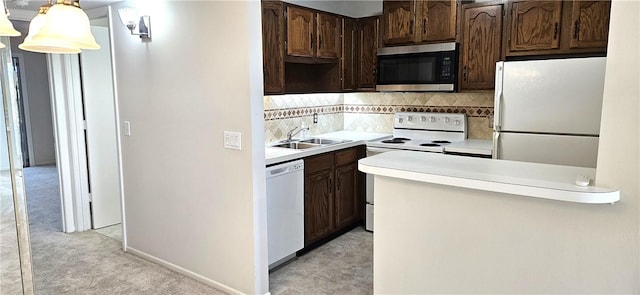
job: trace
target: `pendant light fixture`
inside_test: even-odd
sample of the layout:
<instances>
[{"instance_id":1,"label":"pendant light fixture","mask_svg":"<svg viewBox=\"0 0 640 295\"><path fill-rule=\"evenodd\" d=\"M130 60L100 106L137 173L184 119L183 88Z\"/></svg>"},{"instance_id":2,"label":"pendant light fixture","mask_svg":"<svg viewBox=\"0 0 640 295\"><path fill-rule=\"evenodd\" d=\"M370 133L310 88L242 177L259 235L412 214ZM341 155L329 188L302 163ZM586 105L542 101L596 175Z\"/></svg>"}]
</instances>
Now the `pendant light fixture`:
<instances>
[{"instance_id":1,"label":"pendant light fixture","mask_svg":"<svg viewBox=\"0 0 640 295\"><path fill-rule=\"evenodd\" d=\"M39 13L31 21L29 27L29 31L22 44L17 45L20 49L33 52L44 53L74 54L80 53L81 49L74 47L63 47L47 45L42 45L37 43L33 41L33 37L39 32L43 25L45 21L47 11L52 5L49 3L42 5L39 9Z\"/></svg>"},{"instance_id":2,"label":"pendant light fixture","mask_svg":"<svg viewBox=\"0 0 640 295\"><path fill-rule=\"evenodd\" d=\"M64 53L62 52L53 50L47 51L46 48L55 49L65 49L69 50L76 49L77 52L64 52L67 53L77 53L82 49L99 49L100 47L96 42L91 32L89 18L80 7L79 0L56 0L56 3L50 7L44 16L44 21L41 28L33 36L27 45L36 46L42 50L37 52L54 53Z\"/></svg>"},{"instance_id":3,"label":"pendant light fixture","mask_svg":"<svg viewBox=\"0 0 640 295\"><path fill-rule=\"evenodd\" d=\"M8 18L9 12L8 14L8 10L5 8L5 4L4 1L0 1L0 36L19 36L22 34L14 28L13 25Z\"/></svg>"}]
</instances>

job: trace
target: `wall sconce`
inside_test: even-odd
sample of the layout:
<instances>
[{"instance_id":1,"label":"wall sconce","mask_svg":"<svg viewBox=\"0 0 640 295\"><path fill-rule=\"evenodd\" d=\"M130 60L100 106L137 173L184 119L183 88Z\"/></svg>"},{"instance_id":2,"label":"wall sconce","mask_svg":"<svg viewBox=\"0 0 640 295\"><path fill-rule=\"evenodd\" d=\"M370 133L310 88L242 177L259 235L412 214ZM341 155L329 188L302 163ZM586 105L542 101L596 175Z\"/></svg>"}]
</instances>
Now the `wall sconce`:
<instances>
[{"instance_id":1,"label":"wall sconce","mask_svg":"<svg viewBox=\"0 0 640 295\"><path fill-rule=\"evenodd\" d=\"M131 31L131 35L138 35L142 39L151 39L150 16L146 15L142 16L139 15L138 9L131 7L124 7L117 10L122 23ZM133 32L137 28L138 33Z\"/></svg>"}]
</instances>

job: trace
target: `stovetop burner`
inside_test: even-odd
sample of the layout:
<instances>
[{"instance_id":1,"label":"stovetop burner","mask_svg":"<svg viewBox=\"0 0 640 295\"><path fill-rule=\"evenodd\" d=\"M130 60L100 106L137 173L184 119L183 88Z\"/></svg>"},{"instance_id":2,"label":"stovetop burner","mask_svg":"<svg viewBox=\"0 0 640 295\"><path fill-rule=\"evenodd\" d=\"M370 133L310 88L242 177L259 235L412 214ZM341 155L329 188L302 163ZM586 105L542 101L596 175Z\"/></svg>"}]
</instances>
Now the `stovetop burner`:
<instances>
[{"instance_id":1,"label":"stovetop burner","mask_svg":"<svg viewBox=\"0 0 640 295\"><path fill-rule=\"evenodd\" d=\"M440 146L440 144L434 143L422 143L424 144L420 144L420 146L429 147L435 147Z\"/></svg>"},{"instance_id":2,"label":"stovetop burner","mask_svg":"<svg viewBox=\"0 0 640 295\"><path fill-rule=\"evenodd\" d=\"M431 142L431 143L438 144L450 144L451 142L447 140L434 140L432 141Z\"/></svg>"},{"instance_id":3,"label":"stovetop burner","mask_svg":"<svg viewBox=\"0 0 640 295\"><path fill-rule=\"evenodd\" d=\"M408 138L399 137L398 138L394 138L387 140L383 140L382 143L400 144L405 143L403 142L411 140Z\"/></svg>"}]
</instances>

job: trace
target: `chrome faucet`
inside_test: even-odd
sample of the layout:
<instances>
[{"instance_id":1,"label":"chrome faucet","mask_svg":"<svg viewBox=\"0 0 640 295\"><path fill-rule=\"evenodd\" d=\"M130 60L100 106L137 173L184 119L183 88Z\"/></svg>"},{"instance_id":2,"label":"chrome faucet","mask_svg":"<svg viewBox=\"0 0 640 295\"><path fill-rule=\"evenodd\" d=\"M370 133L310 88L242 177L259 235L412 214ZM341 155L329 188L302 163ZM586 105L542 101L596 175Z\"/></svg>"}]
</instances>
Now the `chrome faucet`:
<instances>
[{"instance_id":1,"label":"chrome faucet","mask_svg":"<svg viewBox=\"0 0 640 295\"><path fill-rule=\"evenodd\" d=\"M301 132L307 130L308 132L309 128L309 127L302 128L298 130L297 131L298 127L297 126L287 132L287 141L291 141L293 137L294 136Z\"/></svg>"}]
</instances>

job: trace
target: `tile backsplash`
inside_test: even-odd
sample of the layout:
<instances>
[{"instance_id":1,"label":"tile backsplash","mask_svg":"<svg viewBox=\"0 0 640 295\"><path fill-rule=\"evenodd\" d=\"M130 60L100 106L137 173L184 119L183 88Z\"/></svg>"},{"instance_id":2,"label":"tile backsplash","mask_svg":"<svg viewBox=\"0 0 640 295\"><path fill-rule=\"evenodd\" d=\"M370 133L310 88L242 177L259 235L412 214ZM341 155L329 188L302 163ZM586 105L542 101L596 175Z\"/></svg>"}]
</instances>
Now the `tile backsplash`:
<instances>
[{"instance_id":1,"label":"tile backsplash","mask_svg":"<svg viewBox=\"0 0 640 295\"><path fill-rule=\"evenodd\" d=\"M490 124L493 113L493 92L463 93L431 93L390 92L386 93L369 92L365 93L343 93L264 96L265 140L269 142L285 139L288 131L304 124L310 128L308 135L313 135L342 130L349 130L388 133L392 133L393 115L397 112L431 112L466 113L468 118L469 138L491 139L492 131ZM314 113L318 115L318 123L314 125L313 120Z\"/></svg>"}]
</instances>

